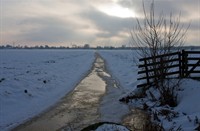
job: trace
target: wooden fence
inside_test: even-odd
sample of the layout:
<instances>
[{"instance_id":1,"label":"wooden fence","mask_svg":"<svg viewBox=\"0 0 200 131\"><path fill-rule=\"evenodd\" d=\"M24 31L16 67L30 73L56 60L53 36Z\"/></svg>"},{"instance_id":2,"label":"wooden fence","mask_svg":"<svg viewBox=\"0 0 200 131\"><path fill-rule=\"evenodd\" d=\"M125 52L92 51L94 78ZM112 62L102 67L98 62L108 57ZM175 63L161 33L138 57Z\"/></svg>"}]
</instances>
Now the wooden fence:
<instances>
[{"instance_id":1,"label":"wooden fence","mask_svg":"<svg viewBox=\"0 0 200 131\"><path fill-rule=\"evenodd\" d=\"M186 51L182 50L181 52L175 52L168 54L159 55L154 57L149 57L143 58L139 60L141 63L139 66L139 70L138 74L143 77L138 78L138 80L140 80L147 81L142 84L141 84L136 87L140 87L149 86L153 84L155 80L155 78L165 79L166 78L184 78L188 77L195 78L200 78L200 51Z\"/></svg>"}]
</instances>

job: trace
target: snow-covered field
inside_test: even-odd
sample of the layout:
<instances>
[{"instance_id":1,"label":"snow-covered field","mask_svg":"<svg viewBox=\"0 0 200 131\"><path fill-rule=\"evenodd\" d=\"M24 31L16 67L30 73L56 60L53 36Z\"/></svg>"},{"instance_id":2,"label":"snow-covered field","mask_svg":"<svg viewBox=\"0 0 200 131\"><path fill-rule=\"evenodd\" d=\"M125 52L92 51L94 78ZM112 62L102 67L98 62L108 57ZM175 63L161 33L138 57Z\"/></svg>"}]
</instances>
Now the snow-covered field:
<instances>
[{"instance_id":1,"label":"snow-covered field","mask_svg":"<svg viewBox=\"0 0 200 131\"><path fill-rule=\"evenodd\" d=\"M0 50L0 130L8 130L12 127L26 120L43 111L56 102L67 93L72 90L79 81L86 75L88 71L91 67L94 59L94 51L66 50Z\"/></svg>"},{"instance_id":2,"label":"snow-covered field","mask_svg":"<svg viewBox=\"0 0 200 131\"><path fill-rule=\"evenodd\" d=\"M95 51L89 50L0 50L0 122L0 130L8 130L12 127L43 111L56 102L63 96L74 88L77 83L86 75L87 71L91 68L94 57ZM167 129L173 126L179 127L181 125L182 130L193 130L197 125L194 120L200 122L200 81L188 79L184 79L181 85L181 89L178 96L178 106L172 110L179 112L179 115L171 121L161 118L162 125ZM118 98L125 96L130 92L136 89L137 84L140 84L137 80L138 74L137 76L138 69L136 63L137 59L133 59L135 55L134 51L128 50L98 50L99 53L105 60L109 71L112 75L120 84L121 93L118 92Z\"/></svg>"}]
</instances>

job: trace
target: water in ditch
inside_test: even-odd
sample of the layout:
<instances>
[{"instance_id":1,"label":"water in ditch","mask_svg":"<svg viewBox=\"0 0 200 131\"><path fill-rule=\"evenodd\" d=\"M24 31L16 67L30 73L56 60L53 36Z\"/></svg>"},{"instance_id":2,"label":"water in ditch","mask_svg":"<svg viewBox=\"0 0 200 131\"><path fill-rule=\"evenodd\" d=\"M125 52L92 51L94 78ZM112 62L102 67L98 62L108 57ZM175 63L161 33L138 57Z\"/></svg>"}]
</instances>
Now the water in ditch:
<instances>
[{"instance_id":1,"label":"water in ditch","mask_svg":"<svg viewBox=\"0 0 200 131\"><path fill-rule=\"evenodd\" d=\"M60 103L54 108L40 116L14 129L14 130L27 131L42 131L47 130L45 131L67 130L71 129L72 130L80 130L84 127L93 123L99 122L100 120L100 114L98 111L101 97L104 95L106 86L105 81L104 81L100 78L98 74L99 70L103 69L104 68L104 64L103 60L99 57L96 57L96 59L93 68L87 77L84 78L77 86L74 90L73 92L72 92L62 99Z\"/></svg>"},{"instance_id":2,"label":"water in ditch","mask_svg":"<svg viewBox=\"0 0 200 131\"><path fill-rule=\"evenodd\" d=\"M59 130L64 131L79 131L85 127L98 122L107 121L119 123L123 124L127 126L131 129L133 129L132 125L136 123L141 126L141 119L139 119L141 115L137 115L137 113L133 111L130 115L130 111L128 107L118 101L118 97L120 94L120 88L118 88L117 82L108 74L105 68L105 63L103 59L96 53L96 58L93 67L87 77L82 80L71 93L67 94L55 107L41 115L13 129L15 131L55 131ZM123 118L125 119L122 121Z\"/></svg>"}]
</instances>

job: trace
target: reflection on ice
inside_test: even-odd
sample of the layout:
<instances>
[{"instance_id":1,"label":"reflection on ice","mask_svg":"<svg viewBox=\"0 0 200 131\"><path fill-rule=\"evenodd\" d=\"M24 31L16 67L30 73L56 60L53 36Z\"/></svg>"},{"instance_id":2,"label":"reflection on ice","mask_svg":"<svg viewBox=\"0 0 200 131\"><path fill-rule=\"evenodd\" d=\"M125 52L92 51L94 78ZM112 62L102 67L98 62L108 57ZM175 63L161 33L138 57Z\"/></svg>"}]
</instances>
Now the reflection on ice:
<instances>
[{"instance_id":1,"label":"reflection on ice","mask_svg":"<svg viewBox=\"0 0 200 131\"><path fill-rule=\"evenodd\" d=\"M98 109L100 105L100 100L106 89L106 84L99 75L98 73L103 73L108 76L110 76L110 75L104 72L104 62L97 54L96 62L95 60L94 66L90 74L79 83L73 92L72 92L62 99L62 101L54 108L37 118L35 118L31 121L26 123L25 124L20 126L13 130L27 131L27 130L31 131L48 130L69 129L70 128L73 130L79 130L86 126L100 121L100 115Z\"/></svg>"}]
</instances>

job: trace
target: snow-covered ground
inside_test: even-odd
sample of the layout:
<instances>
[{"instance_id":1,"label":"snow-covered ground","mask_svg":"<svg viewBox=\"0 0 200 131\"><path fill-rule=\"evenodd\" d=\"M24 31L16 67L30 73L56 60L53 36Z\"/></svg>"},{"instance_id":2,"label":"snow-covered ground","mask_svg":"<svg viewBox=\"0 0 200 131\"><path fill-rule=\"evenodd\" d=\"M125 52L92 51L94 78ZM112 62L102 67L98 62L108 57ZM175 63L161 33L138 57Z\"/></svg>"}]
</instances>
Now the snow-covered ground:
<instances>
[{"instance_id":1,"label":"snow-covered ground","mask_svg":"<svg viewBox=\"0 0 200 131\"><path fill-rule=\"evenodd\" d=\"M94 51L82 50L0 50L0 130L7 130L43 111L58 101L62 97L67 93L72 90L87 73L91 67L94 60Z\"/></svg>"},{"instance_id":2,"label":"snow-covered ground","mask_svg":"<svg viewBox=\"0 0 200 131\"><path fill-rule=\"evenodd\" d=\"M138 69L137 64L138 59L136 59L135 54L136 56L136 52L133 50L101 50L103 51L99 51L100 55L105 59L107 66L108 69L112 74L115 79L119 81L121 87L124 91L125 94L130 92L131 91L135 89L138 83L137 78Z\"/></svg>"},{"instance_id":3,"label":"snow-covered ground","mask_svg":"<svg viewBox=\"0 0 200 131\"><path fill-rule=\"evenodd\" d=\"M199 102L200 96L200 81L189 79L183 79L180 85L180 89L178 92L178 103L177 107L171 108L169 109L171 110L178 113L176 118L175 116L172 120L167 120L167 119L159 115L160 123L166 130L168 130L173 128L175 130L179 128L180 129L185 131L186 130L188 131L193 130L199 126L200 128L200 100ZM106 61L108 66L108 68L112 73L113 77L115 77L121 84L121 88L125 88L124 89L125 94L134 90L135 90L138 83L137 78L138 77L137 72L138 70L135 62L132 61L136 60L137 62L135 55L136 55L134 51L126 50L115 50L113 51L100 51L100 53ZM151 106L156 103L151 102L151 98L147 98L140 101L136 101L128 104L134 107L135 106L143 106L143 103L149 104L149 106ZM165 107L158 107L154 106L156 107L152 107L152 110L159 112L161 109L165 109ZM157 91L156 91L152 89L153 94L156 96ZM199 55L195 55L195 57L200 57ZM200 76L200 74L196 74L196 76Z\"/></svg>"},{"instance_id":4,"label":"snow-covered ground","mask_svg":"<svg viewBox=\"0 0 200 131\"><path fill-rule=\"evenodd\" d=\"M97 131L130 131L125 127L120 125L112 124L104 124L100 126L96 129L94 130Z\"/></svg>"},{"instance_id":5,"label":"snow-covered ground","mask_svg":"<svg viewBox=\"0 0 200 131\"><path fill-rule=\"evenodd\" d=\"M92 65L94 58L94 51L82 50L76 51L78 50L0 50L0 122L0 130L7 130L14 126L43 111L56 102L69 91L71 91L80 80L85 75ZM165 129L168 129L173 126L177 129L181 124L181 129L186 130L192 130L197 127L200 120L200 81L185 79L182 82L178 97L178 106L171 110L175 111L179 113L178 117L173 118L171 122L161 117L161 122ZM115 93L118 95L115 99L121 98L136 89L137 84L140 84L137 80L138 74L137 76L138 69L134 57L136 55L134 51L128 50L99 50L100 55L106 60L107 67L113 78L115 78L120 84L120 92ZM158 106L153 109L159 108ZM139 104L132 102L135 104Z\"/></svg>"}]
</instances>

